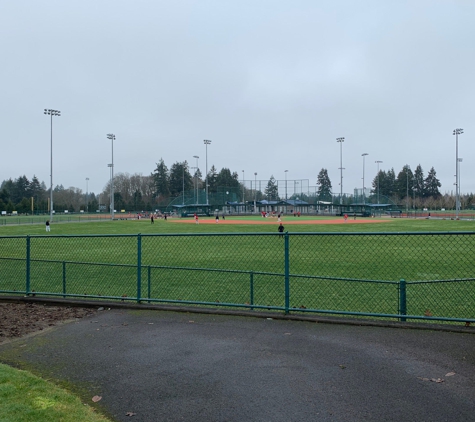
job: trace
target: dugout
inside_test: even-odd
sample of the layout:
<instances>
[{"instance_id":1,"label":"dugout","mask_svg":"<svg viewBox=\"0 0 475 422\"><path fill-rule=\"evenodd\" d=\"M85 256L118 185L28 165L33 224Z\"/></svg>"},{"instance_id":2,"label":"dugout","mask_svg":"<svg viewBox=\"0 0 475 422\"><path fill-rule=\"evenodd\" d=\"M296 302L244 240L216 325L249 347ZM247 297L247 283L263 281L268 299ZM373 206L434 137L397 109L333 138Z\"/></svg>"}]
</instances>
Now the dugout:
<instances>
[{"instance_id":1,"label":"dugout","mask_svg":"<svg viewBox=\"0 0 475 422\"><path fill-rule=\"evenodd\" d=\"M358 204L354 203L356 204L340 205L339 204L340 211L339 215L344 216L345 214L349 217L370 217L371 215L370 204Z\"/></svg>"},{"instance_id":2,"label":"dugout","mask_svg":"<svg viewBox=\"0 0 475 422\"><path fill-rule=\"evenodd\" d=\"M339 205L340 210L339 215L343 216L343 215L347 214L349 218L353 216L366 217L370 217L379 215L386 214L393 212L401 212L398 210L393 210L393 204L379 204L357 203L347 205Z\"/></svg>"},{"instance_id":3,"label":"dugout","mask_svg":"<svg viewBox=\"0 0 475 422\"><path fill-rule=\"evenodd\" d=\"M380 216L384 214L388 214L392 216L396 215L400 216L402 210L394 208L394 204L367 204L369 207L372 216Z\"/></svg>"},{"instance_id":4,"label":"dugout","mask_svg":"<svg viewBox=\"0 0 475 422\"><path fill-rule=\"evenodd\" d=\"M289 199L287 200L266 200L256 201L256 212L267 212L288 213L292 212L295 213L299 212L302 214L308 214L310 205L307 201Z\"/></svg>"},{"instance_id":5,"label":"dugout","mask_svg":"<svg viewBox=\"0 0 475 422\"><path fill-rule=\"evenodd\" d=\"M195 213L200 216L210 216L211 214L212 205L202 204L184 204L180 205L172 205L172 207L177 214L183 217L193 216Z\"/></svg>"},{"instance_id":6,"label":"dugout","mask_svg":"<svg viewBox=\"0 0 475 422\"><path fill-rule=\"evenodd\" d=\"M233 214L246 213L248 209L248 203L244 202L230 201L225 202L225 207L223 207L223 212L230 214Z\"/></svg>"}]
</instances>

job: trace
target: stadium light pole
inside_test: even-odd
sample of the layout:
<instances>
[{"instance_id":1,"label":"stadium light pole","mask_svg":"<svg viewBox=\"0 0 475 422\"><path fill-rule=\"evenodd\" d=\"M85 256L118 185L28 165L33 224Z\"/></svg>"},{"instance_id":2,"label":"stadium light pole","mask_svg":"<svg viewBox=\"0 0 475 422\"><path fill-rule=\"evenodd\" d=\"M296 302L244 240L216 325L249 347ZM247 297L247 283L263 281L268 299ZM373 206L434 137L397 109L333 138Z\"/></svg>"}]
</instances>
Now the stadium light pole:
<instances>
[{"instance_id":1,"label":"stadium light pole","mask_svg":"<svg viewBox=\"0 0 475 422\"><path fill-rule=\"evenodd\" d=\"M416 214L415 199L415 181L413 176L413 206L414 214L414 218L416 218Z\"/></svg>"},{"instance_id":2,"label":"stadium light pole","mask_svg":"<svg viewBox=\"0 0 475 422\"><path fill-rule=\"evenodd\" d=\"M195 188L196 176L197 167L190 167L190 169L195 171L193 178L193 186L194 200L194 204L198 203L196 201L196 192Z\"/></svg>"},{"instance_id":3,"label":"stadium light pole","mask_svg":"<svg viewBox=\"0 0 475 422\"><path fill-rule=\"evenodd\" d=\"M342 180L343 178L342 173L343 169L342 164L342 145L345 139L344 137L339 137L341 138L336 138L337 142L340 143L340 185L340 205L342 205L342 195L343 187Z\"/></svg>"},{"instance_id":4,"label":"stadium light pole","mask_svg":"<svg viewBox=\"0 0 475 422\"><path fill-rule=\"evenodd\" d=\"M50 222L54 221L53 220L53 116L61 117L61 112L58 110L48 109L44 109L44 114L51 116L51 122L50 126L51 130L50 147Z\"/></svg>"},{"instance_id":5,"label":"stadium light pole","mask_svg":"<svg viewBox=\"0 0 475 422\"><path fill-rule=\"evenodd\" d=\"M245 172L246 171L242 170L243 177L242 181L243 187L243 198L242 200L244 204L245 202L245 178L244 174L245 176Z\"/></svg>"},{"instance_id":6,"label":"stadium light pole","mask_svg":"<svg viewBox=\"0 0 475 422\"><path fill-rule=\"evenodd\" d=\"M365 156L369 155L368 153L364 153L362 154L363 160L363 179L362 177L363 183L363 204L365 204L365 171Z\"/></svg>"},{"instance_id":7,"label":"stadium light pole","mask_svg":"<svg viewBox=\"0 0 475 422\"><path fill-rule=\"evenodd\" d=\"M196 169L195 173L196 187L196 204L200 203L199 202L198 182L197 177L197 173L199 169L198 161L199 157L200 156L195 155L192 157L196 159Z\"/></svg>"},{"instance_id":8,"label":"stadium light pole","mask_svg":"<svg viewBox=\"0 0 475 422\"><path fill-rule=\"evenodd\" d=\"M111 220L114 220L114 162L113 147L113 143L116 138L114 134L109 133L107 136L108 139L111 140L112 154L112 161L110 165L111 169L111 183L110 192L111 190L110 206Z\"/></svg>"},{"instance_id":9,"label":"stadium light pole","mask_svg":"<svg viewBox=\"0 0 475 422\"><path fill-rule=\"evenodd\" d=\"M461 171L460 164L463 160L463 159L459 157L458 160L459 165L458 178L459 179L458 182L459 196L460 208L461 210L461 198L460 200L461 194Z\"/></svg>"},{"instance_id":10,"label":"stadium light pole","mask_svg":"<svg viewBox=\"0 0 475 422\"><path fill-rule=\"evenodd\" d=\"M254 173L255 177L255 187L254 185L255 197L254 204L255 212L257 212L257 207L256 209L257 205L257 172Z\"/></svg>"},{"instance_id":11,"label":"stadium light pole","mask_svg":"<svg viewBox=\"0 0 475 422\"><path fill-rule=\"evenodd\" d=\"M459 215L459 210L460 206L459 199L459 182L458 177L459 177L458 173L459 173L458 169L459 169L458 148L458 136L462 134L463 134L463 129L459 128L457 128L453 131L453 135L457 136L456 137L456 176L455 174L456 180L455 184L456 186L456 219L458 219Z\"/></svg>"},{"instance_id":12,"label":"stadium light pole","mask_svg":"<svg viewBox=\"0 0 475 422\"><path fill-rule=\"evenodd\" d=\"M111 219L112 217L112 199L111 199L113 195L112 192L112 164L111 164L106 165L110 168L110 189L109 193L110 199L110 205Z\"/></svg>"},{"instance_id":13,"label":"stadium light pole","mask_svg":"<svg viewBox=\"0 0 475 422\"><path fill-rule=\"evenodd\" d=\"M88 211L88 181L90 180L87 176L86 181L86 214Z\"/></svg>"},{"instance_id":14,"label":"stadium light pole","mask_svg":"<svg viewBox=\"0 0 475 422\"><path fill-rule=\"evenodd\" d=\"M406 176L407 180L406 193L406 217L408 214L408 171L410 167L408 166L406 166Z\"/></svg>"},{"instance_id":15,"label":"stadium light pole","mask_svg":"<svg viewBox=\"0 0 475 422\"><path fill-rule=\"evenodd\" d=\"M379 194L380 190L379 183L380 182L379 177L379 164L383 163L383 161L378 161L380 160L374 162L377 164L377 178L378 184L377 197L377 201L378 205L380 203L379 198Z\"/></svg>"},{"instance_id":16,"label":"stadium light pole","mask_svg":"<svg viewBox=\"0 0 475 422\"><path fill-rule=\"evenodd\" d=\"M184 191L185 183L185 162L183 162L182 165L182 205L184 205L184 199L185 195Z\"/></svg>"},{"instance_id":17,"label":"stadium light pole","mask_svg":"<svg viewBox=\"0 0 475 422\"><path fill-rule=\"evenodd\" d=\"M210 143L211 145L211 140L205 140L203 141L206 147L206 185L206 205L209 205L208 190L208 172L207 153L207 147Z\"/></svg>"},{"instance_id":18,"label":"stadium light pole","mask_svg":"<svg viewBox=\"0 0 475 422\"><path fill-rule=\"evenodd\" d=\"M287 202L287 174L288 170L286 170L284 171L285 179L285 198Z\"/></svg>"}]
</instances>

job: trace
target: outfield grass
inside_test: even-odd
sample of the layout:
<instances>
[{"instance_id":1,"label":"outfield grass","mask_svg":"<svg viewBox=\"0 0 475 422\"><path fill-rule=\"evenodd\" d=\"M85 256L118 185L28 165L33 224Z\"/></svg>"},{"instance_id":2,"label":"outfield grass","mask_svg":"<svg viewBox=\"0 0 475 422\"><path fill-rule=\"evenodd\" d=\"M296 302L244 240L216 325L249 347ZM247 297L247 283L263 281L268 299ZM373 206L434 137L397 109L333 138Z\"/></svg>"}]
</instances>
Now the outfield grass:
<instances>
[{"instance_id":1,"label":"outfield grass","mask_svg":"<svg viewBox=\"0 0 475 422\"><path fill-rule=\"evenodd\" d=\"M0 227L0 235L35 235L31 240L31 291L62 293L64 279L68 294L133 298L137 296L137 233L143 233L141 248L141 296L162 299L214 303L256 304L273 307L284 307L284 240L277 237L276 228L278 223L253 225L203 224L198 225L159 220L152 225L149 220L111 221L53 225L51 234L73 237L48 237L43 226ZM394 314L398 314L398 284L400 279L415 283L408 288L408 314L421 315L428 312L436 316L473 318L474 281L440 283L436 280L469 279L473 277L472 257L475 250L475 235L412 235L399 233L418 232L471 232L475 223L470 221L411 219L386 219L375 225L369 218L366 224L341 223L337 225L323 225L311 224L315 217L286 217L283 223L297 221L310 224L286 225L291 234L289 242L291 307ZM24 261L26 242L24 238L0 239L0 257L19 258L19 262L0 259L1 276L0 291L24 290L26 269ZM118 235L122 236L74 237L83 234ZM249 217L248 221L264 222L262 217ZM150 234L161 234L166 236L146 236ZM369 283L355 280L373 280Z\"/></svg>"},{"instance_id":2,"label":"outfield grass","mask_svg":"<svg viewBox=\"0 0 475 422\"><path fill-rule=\"evenodd\" d=\"M126 234L149 233L212 233L275 232L278 224L276 219L264 219L258 216L247 216L245 217L227 217L226 221L231 220L263 222L274 221L275 225L258 225L238 224L234 225L214 224L179 224L184 220L192 221L192 218L182 219L170 219L166 221L157 218L153 226L148 219L135 220L62 222L55 218L50 235L100 234ZM297 217L287 216L283 219L283 223L299 221L298 225L287 225L285 229L291 232L391 232L449 231L475 231L475 221L466 220L434 219L389 218L375 219L383 222L371 225L372 219L358 218L358 221L367 221L368 224L353 225L350 218L346 224L340 219L342 224L328 225L316 225L309 222L316 220L338 220L338 217L320 217L308 216ZM25 235L46 235L44 224L24 224L0 226L0 236ZM202 223L207 219L214 222L214 218L200 217ZM309 224L302 224L308 221Z\"/></svg>"}]
</instances>

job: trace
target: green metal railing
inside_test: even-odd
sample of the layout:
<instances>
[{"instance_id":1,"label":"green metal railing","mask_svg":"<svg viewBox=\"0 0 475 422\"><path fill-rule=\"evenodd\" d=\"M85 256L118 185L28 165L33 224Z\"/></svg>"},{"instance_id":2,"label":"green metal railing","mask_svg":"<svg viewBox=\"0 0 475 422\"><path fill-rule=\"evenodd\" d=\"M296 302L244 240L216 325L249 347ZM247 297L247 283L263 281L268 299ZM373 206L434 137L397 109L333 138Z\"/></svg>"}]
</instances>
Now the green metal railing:
<instances>
[{"instance_id":1,"label":"green metal railing","mask_svg":"<svg viewBox=\"0 0 475 422\"><path fill-rule=\"evenodd\" d=\"M167 303L269 310L290 313L314 313L389 319L403 321L429 320L443 322L475 322L475 270L473 264L475 248L475 232L445 233L286 233L282 236L277 233L223 234L162 234L55 236L20 236L0 237L0 294L13 294L31 296L48 296L157 303Z\"/></svg>"}]
</instances>

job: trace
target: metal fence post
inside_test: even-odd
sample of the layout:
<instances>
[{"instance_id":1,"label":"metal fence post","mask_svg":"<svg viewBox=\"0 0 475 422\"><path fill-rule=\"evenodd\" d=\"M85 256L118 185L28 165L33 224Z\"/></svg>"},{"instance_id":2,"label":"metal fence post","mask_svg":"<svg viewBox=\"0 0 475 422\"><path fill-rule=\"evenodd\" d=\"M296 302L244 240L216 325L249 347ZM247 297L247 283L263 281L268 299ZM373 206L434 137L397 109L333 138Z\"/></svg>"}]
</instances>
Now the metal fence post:
<instances>
[{"instance_id":1,"label":"metal fence post","mask_svg":"<svg viewBox=\"0 0 475 422\"><path fill-rule=\"evenodd\" d=\"M149 264L147 274L148 278L147 279L148 295L148 299L149 299L148 303L150 303L151 293L151 267Z\"/></svg>"},{"instance_id":2,"label":"metal fence post","mask_svg":"<svg viewBox=\"0 0 475 422\"><path fill-rule=\"evenodd\" d=\"M289 313L290 294L289 275L289 236L288 232L286 232L284 238L284 269L285 299L285 314Z\"/></svg>"},{"instance_id":3,"label":"metal fence post","mask_svg":"<svg viewBox=\"0 0 475 422\"><path fill-rule=\"evenodd\" d=\"M254 274L251 270L250 275L250 300L251 310L255 309L254 308L253 306L254 304Z\"/></svg>"},{"instance_id":4,"label":"metal fence post","mask_svg":"<svg viewBox=\"0 0 475 422\"><path fill-rule=\"evenodd\" d=\"M27 297L30 293L31 286L30 283L30 273L31 269L30 266L31 258L30 253L31 243L31 239L29 235L27 235L26 240L26 288L25 292Z\"/></svg>"},{"instance_id":5,"label":"metal fence post","mask_svg":"<svg viewBox=\"0 0 475 422\"><path fill-rule=\"evenodd\" d=\"M407 313L407 309L406 288L406 283L405 279L400 279L399 284L399 315L406 315ZM401 316L400 321L405 322L406 318L402 317Z\"/></svg>"},{"instance_id":6,"label":"metal fence post","mask_svg":"<svg viewBox=\"0 0 475 422\"><path fill-rule=\"evenodd\" d=\"M140 232L137 236L137 303L140 303L141 295L141 253L142 255L141 247L142 241L141 235Z\"/></svg>"},{"instance_id":7,"label":"metal fence post","mask_svg":"<svg viewBox=\"0 0 475 422\"><path fill-rule=\"evenodd\" d=\"M63 272L63 298L65 298L66 292L66 263L64 260L62 264Z\"/></svg>"}]
</instances>

